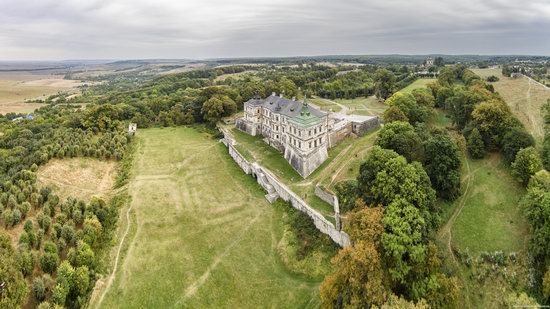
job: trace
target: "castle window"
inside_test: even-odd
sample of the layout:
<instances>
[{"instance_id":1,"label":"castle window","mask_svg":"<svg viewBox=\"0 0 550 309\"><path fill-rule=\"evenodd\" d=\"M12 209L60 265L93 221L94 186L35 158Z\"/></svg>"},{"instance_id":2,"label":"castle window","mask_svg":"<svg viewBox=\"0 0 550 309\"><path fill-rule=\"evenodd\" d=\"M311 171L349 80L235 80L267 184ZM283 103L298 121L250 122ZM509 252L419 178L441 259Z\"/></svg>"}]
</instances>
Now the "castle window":
<instances>
[{"instance_id":1,"label":"castle window","mask_svg":"<svg viewBox=\"0 0 550 309\"><path fill-rule=\"evenodd\" d=\"M311 148L312 144L313 143L309 142L309 148Z\"/></svg>"},{"instance_id":2,"label":"castle window","mask_svg":"<svg viewBox=\"0 0 550 309\"><path fill-rule=\"evenodd\" d=\"M322 142L323 138L321 136L320 141L320 145Z\"/></svg>"},{"instance_id":3,"label":"castle window","mask_svg":"<svg viewBox=\"0 0 550 309\"><path fill-rule=\"evenodd\" d=\"M299 148L301 148L301 142L299 142Z\"/></svg>"}]
</instances>

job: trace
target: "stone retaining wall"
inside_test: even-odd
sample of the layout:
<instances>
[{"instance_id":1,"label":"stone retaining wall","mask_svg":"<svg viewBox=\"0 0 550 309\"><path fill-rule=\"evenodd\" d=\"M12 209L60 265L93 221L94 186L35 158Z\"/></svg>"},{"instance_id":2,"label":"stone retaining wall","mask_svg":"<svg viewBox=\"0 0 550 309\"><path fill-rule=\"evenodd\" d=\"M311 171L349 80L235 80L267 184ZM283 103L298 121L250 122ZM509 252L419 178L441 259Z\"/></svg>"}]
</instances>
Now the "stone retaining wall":
<instances>
[{"instance_id":1,"label":"stone retaining wall","mask_svg":"<svg viewBox=\"0 0 550 309\"><path fill-rule=\"evenodd\" d=\"M331 238L334 242L343 247L350 245L349 235L343 231L339 230L339 220L337 220L338 229L321 214L310 206L284 184L278 180L276 176L272 174L269 170L257 163L251 163L242 156L234 146L236 142L230 135L224 132L224 138L221 140L228 148L230 155L246 174L254 176L262 187L267 192L266 197L270 203L280 198L289 203L295 208L307 214L313 221L317 229Z\"/></svg>"}]
</instances>

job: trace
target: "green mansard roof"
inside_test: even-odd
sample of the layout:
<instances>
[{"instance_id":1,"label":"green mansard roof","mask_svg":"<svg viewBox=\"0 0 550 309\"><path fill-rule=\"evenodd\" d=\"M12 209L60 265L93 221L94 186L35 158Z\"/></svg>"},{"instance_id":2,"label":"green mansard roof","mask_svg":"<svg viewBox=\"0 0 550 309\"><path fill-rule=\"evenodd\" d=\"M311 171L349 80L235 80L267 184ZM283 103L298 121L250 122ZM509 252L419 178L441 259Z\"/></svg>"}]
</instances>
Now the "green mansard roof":
<instances>
[{"instance_id":1,"label":"green mansard roof","mask_svg":"<svg viewBox=\"0 0 550 309\"><path fill-rule=\"evenodd\" d=\"M313 113L311 111L306 101L304 99L304 102L298 114L290 119L290 121L299 125L303 127L307 127L312 126L318 124L321 120L321 118Z\"/></svg>"}]
</instances>

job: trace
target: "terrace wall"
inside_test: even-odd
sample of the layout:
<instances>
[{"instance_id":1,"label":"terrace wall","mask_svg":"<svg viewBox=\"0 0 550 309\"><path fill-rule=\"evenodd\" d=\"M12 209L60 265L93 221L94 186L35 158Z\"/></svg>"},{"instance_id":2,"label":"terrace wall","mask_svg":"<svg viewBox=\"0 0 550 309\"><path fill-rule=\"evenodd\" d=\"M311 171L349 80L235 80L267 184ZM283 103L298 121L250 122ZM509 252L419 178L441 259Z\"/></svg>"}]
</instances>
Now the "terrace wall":
<instances>
[{"instance_id":1,"label":"terrace wall","mask_svg":"<svg viewBox=\"0 0 550 309\"><path fill-rule=\"evenodd\" d=\"M224 132L224 138L220 141L228 147L230 155L244 172L255 177L257 181L267 192L266 198L272 203L278 197L288 202L295 208L301 211L310 217L313 221L316 228L321 232L329 236L334 242L343 247L350 245L350 239L348 234L336 227L321 214L310 206L296 194L280 181L266 168L256 163L251 163L242 156L234 146L236 142L228 133Z\"/></svg>"}]
</instances>

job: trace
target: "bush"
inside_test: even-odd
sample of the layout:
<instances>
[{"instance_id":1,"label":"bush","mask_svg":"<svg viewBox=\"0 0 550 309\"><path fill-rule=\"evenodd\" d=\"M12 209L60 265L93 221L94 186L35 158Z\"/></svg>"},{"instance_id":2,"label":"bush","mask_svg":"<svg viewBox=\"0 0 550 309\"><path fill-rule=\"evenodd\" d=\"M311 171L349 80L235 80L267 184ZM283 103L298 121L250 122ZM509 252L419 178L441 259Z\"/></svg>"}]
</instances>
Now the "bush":
<instances>
[{"instance_id":1,"label":"bush","mask_svg":"<svg viewBox=\"0 0 550 309\"><path fill-rule=\"evenodd\" d=\"M45 299L46 293L46 287L42 278L38 277L33 280L32 288L34 297L37 301L41 301Z\"/></svg>"},{"instance_id":2,"label":"bush","mask_svg":"<svg viewBox=\"0 0 550 309\"><path fill-rule=\"evenodd\" d=\"M489 82L495 82L499 81L499 78L496 76L492 75L486 78L488 79L485 79Z\"/></svg>"}]
</instances>

